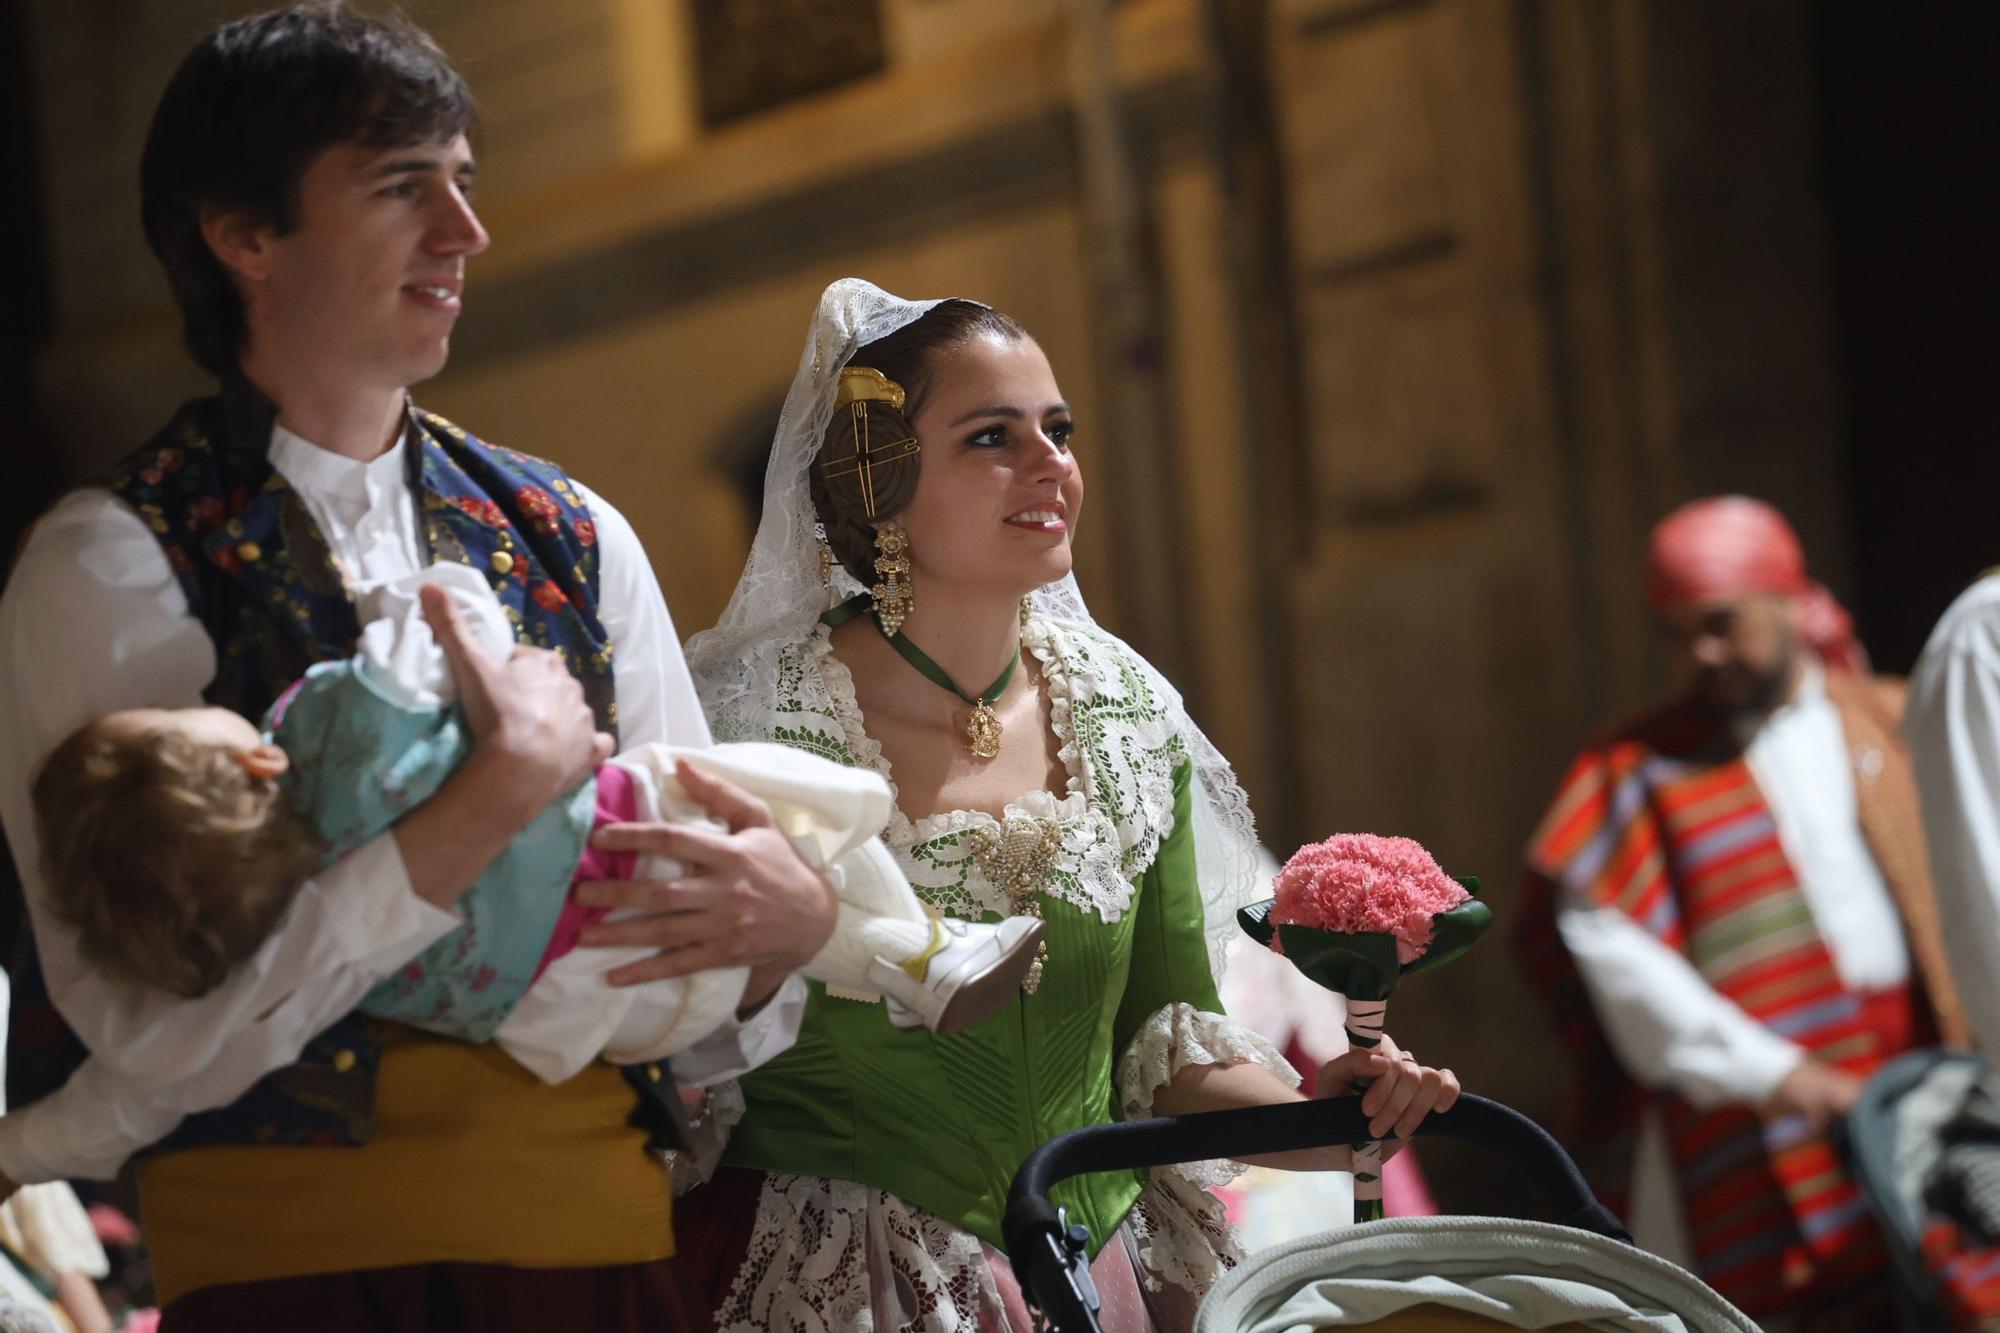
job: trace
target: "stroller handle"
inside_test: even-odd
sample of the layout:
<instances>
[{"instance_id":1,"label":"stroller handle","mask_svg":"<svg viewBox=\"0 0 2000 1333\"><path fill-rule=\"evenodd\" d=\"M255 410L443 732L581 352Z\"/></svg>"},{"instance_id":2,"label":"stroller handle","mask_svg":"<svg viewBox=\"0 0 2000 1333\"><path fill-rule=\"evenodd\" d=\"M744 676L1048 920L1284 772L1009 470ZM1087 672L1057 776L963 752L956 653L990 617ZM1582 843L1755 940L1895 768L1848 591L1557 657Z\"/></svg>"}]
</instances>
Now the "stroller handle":
<instances>
[{"instance_id":1,"label":"stroller handle","mask_svg":"<svg viewBox=\"0 0 2000 1333\"><path fill-rule=\"evenodd\" d=\"M1025 1294L1061 1328L1092 1328L1080 1316L1077 1272L1087 1239L1079 1226L1066 1228L1048 1194L1055 1183L1076 1175L1368 1141L1371 1137L1358 1097L1344 1097L1087 1127L1066 1133L1042 1145L1026 1159L1014 1178L1001 1230ZM1416 1134L1475 1143L1518 1162L1563 1224L1630 1243L1630 1236L1593 1194L1569 1155L1538 1123L1500 1103L1466 1093L1450 1110L1428 1115ZM1079 1275L1087 1288L1087 1264Z\"/></svg>"}]
</instances>

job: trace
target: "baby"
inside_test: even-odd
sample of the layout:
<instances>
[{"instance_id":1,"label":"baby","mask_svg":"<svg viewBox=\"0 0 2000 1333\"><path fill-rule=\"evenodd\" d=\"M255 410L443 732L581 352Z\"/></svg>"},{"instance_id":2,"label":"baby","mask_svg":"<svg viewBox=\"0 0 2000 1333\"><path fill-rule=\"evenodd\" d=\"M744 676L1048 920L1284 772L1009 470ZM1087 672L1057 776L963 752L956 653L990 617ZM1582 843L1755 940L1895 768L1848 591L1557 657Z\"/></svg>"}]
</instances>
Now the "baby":
<instances>
[{"instance_id":1,"label":"baby","mask_svg":"<svg viewBox=\"0 0 2000 1333\"><path fill-rule=\"evenodd\" d=\"M254 954L314 871L380 833L434 792L471 747L440 653L417 606L421 582L445 585L477 642L495 656L513 646L504 611L475 571L444 564L372 595L363 608L373 614L354 658L316 665L271 708L262 730L226 708L133 709L98 718L70 737L45 761L32 793L50 883L63 887L56 908L77 933L80 953L102 971L185 996L202 995ZM843 998L885 1002L891 1023L948 1036L1004 1007L1033 962L1043 926L1033 917L970 924L929 913L874 834L886 823L893 797L880 777L779 745L739 744L697 749L647 744L617 756L523 831L457 902L461 925L376 986L360 1004L365 1012L468 1041L495 1041L545 1082L560 1082L597 1057L628 1065L672 1056L713 1030L740 1004L747 968L714 969L683 980L611 988L602 973L651 954L646 948L575 950L578 931L604 914L579 907L567 891L576 880L675 876L675 863L590 849L589 833L604 823L658 820L713 825L674 776L683 761L744 788L770 805L777 826L841 898L835 932L803 972Z\"/></svg>"}]
</instances>

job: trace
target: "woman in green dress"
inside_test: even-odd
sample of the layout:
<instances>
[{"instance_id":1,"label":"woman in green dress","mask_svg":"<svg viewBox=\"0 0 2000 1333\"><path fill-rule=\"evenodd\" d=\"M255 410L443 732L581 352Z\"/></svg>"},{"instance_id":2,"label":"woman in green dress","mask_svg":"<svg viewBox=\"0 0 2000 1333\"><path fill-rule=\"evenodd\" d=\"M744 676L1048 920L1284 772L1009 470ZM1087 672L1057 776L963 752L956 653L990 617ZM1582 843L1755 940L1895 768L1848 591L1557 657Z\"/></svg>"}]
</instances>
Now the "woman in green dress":
<instances>
[{"instance_id":1,"label":"woman in green dress","mask_svg":"<svg viewBox=\"0 0 2000 1333\"><path fill-rule=\"evenodd\" d=\"M905 302L852 278L825 292L773 446L761 524L746 572L721 623L689 644L689 657L718 739L779 740L882 773L898 796L884 839L920 894L943 914L971 918L1033 913L1046 921L1045 955L1009 1008L949 1040L891 1028L879 1006L814 989L797 1046L734 1085L711 1091L682 1180L704 1180L675 1209L683 1272L706 1284L720 1329L1028 1329L1027 1313L997 1245L1011 1175L1032 1148L1066 1130L1120 1119L1299 1100L1298 1076L1266 1042L1224 1018L1214 984L1235 908L1256 895L1254 828L1240 786L1165 679L1091 619L1071 576L1070 533L1084 498L1068 409L1040 347L1009 318L973 301ZM1235 1256L1219 1206L1203 1188L1241 1168L1213 1162L1194 1167L1085 1176L1057 1189L1057 1200L1090 1229L1107 1330L1187 1328L1201 1294ZM1331 1090L1368 1076L1376 1127L1405 1133L1458 1094L1451 1073L1417 1066L1390 1045L1386 1053L1349 1053L1321 1073ZM1303 1169L1346 1169L1345 1148L1259 1159Z\"/></svg>"}]
</instances>

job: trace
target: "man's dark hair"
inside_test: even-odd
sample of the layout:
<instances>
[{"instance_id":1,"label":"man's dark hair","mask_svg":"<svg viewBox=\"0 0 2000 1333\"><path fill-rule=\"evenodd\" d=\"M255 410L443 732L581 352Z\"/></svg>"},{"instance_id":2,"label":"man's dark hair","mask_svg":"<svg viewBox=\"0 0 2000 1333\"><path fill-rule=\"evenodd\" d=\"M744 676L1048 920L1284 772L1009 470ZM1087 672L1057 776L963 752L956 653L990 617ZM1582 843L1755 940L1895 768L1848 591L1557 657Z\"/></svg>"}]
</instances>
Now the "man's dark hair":
<instances>
[{"instance_id":1,"label":"man's dark hair","mask_svg":"<svg viewBox=\"0 0 2000 1333\"><path fill-rule=\"evenodd\" d=\"M141 217L147 240L164 267L183 317L185 345L196 361L218 377L235 368L247 330L242 300L200 232L204 212L239 211L286 234L296 226L299 182L310 161L328 148L348 141L383 149L443 141L476 129L476 112L469 88L431 37L399 13L380 18L357 14L335 0L323 0L247 17L220 27L196 45L174 73L155 112L141 162Z\"/></svg>"}]
</instances>

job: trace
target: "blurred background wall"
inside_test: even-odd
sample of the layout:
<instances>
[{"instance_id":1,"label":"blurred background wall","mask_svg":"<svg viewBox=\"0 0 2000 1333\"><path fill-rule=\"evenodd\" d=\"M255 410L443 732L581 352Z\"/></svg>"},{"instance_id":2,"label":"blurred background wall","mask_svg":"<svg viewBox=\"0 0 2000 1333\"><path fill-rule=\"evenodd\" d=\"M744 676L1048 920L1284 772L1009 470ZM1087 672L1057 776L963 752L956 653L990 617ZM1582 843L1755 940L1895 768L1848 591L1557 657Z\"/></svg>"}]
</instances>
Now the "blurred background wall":
<instances>
[{"instance_id":1,"label":"blurred background wall","mask_svg":"<svg viewBox=\"0 0 2000 1333\"><path fill-rule=\"evenodd\" d=\"M852 272L909 296L971 295L1005 308L1038 335L1078 410L1090 497L1078 571L1097 614L1165 669L1241 772L1275 852L1339 829L1417 836L1452 870L1483 875L1504 921L1490 944L1399 998L1393 1028L1427 1059L1458 1065L1470 1085L1552 1118L1563 1094L1559 1065L1506 947L1521 847L1568 756L1591 727L1667 683L1637 591L1644 532L1671 505L1698 493L1745 489L1779 503L1889 669L1907 669L1935 615L2000 549L1992 377L1995 7L1863 5L1757 0L412 0L407 9L458 59L483 103L481 206L494 248L474 263L451 367L420 398L486 436L560 461L632 516L685 635L720 611L747 548L762 457L819 288ZM182 397L203 391L136 223L136 159L152 104L177 58L208 24L243 11L224 0L8 0L0 42L6 53L4 409L13 482L4 510L9 543L51 494L139 443ZM1506 1184L1441 1150L1433 1174L1447 1202L1476 1207Z\"/></svg>"}]
</instances>

